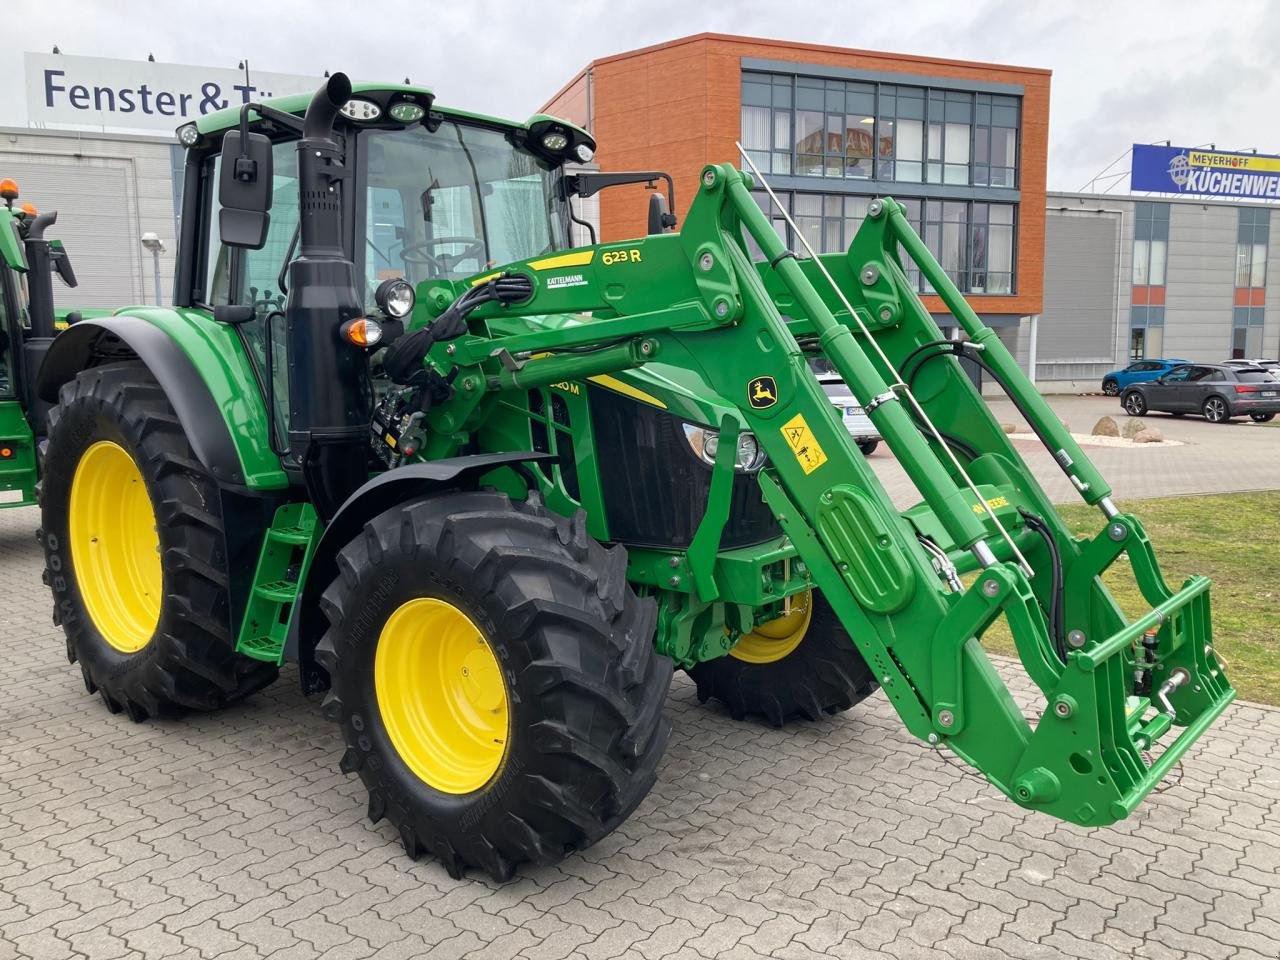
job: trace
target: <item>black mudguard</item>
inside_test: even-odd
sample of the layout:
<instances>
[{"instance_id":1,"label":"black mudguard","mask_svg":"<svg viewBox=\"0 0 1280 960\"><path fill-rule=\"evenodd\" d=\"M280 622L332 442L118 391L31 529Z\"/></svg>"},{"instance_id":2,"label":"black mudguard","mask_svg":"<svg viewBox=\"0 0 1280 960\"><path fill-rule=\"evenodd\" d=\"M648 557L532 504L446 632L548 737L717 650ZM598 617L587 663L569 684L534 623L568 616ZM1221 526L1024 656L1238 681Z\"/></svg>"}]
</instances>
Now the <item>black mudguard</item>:
<instances>
[{"instance_id":1,"label":"black mudguard","mask_svg":"<svg viewBox=\"0 0 1280 960\"><path fill-rule=\"evenodd\" d=\"M324 630L324 618L319 608L319 598L338 573L336 559L338 552L355 537L368 521L396 504L441 490L474 489L482 476L498 468L539 461L555 461L554 454L517 451L477 454L399 467L371 479L352 494L340 507L326 528L316 548L303 589L298 598L285 649L285 659L298 663L303 693L316 693L328 689L329 675L314 659L313 652Z\"/></svg>"}]
</instances>

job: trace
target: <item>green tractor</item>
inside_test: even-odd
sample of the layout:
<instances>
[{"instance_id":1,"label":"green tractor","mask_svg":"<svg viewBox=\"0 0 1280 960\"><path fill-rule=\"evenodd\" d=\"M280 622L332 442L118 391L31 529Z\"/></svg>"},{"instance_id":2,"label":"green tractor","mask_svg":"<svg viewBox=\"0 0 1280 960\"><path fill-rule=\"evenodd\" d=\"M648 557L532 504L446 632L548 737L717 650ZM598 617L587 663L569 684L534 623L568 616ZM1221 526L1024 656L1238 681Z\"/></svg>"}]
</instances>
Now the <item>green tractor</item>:
<instances>
[{"instance_id":1,"label":"green tractor","mask_svg":"<svg viewBox=\"0 0 1280 960\"><path fill-rule=\"evenodd\" d=\"M706 166L681 230L674 231L670 185L651 196L649 236L572 248L573 201L618 183L660 183L664 174L581 171L596 147L587 131L543 114L521 124L444 108L422 87L358 84L336 74L312 97L251 104L179 128L187 157L175 305L83 320L58 337L40 371L39 395L54 405L44 463L42 536L55 612L89 691L135 720L234 703L270 683L287 661L346 740L340 768L364 781L371 821L390 820L412 857L429 851L456 877L472 866L504 879L521 863L552 863L610 833L651 788L670 731L663 705L675 666L691 674L701 698L779 724L842 712L881 687L913 735L954 751L1018 804L1082 825L1107 825L1127 816L1235 696L1211 645L1207 579L1167 586L1139 520L1113 506L1108 486L889 199L877 199L847 253L819 256L788 251L751 196L764 180L727 164ZM1074 538L958 364L962 353L1005 387L1100 521L1095 537ZM922 495L917 507L896 511L811 369L823 358L849 386ZM1028 721L983 651L980 637L1000 617L1009 623L1023 667L1043 696L1042 717ZM1130 622L1099 578L1124 553L1152 611ZM907 280L908 258L944 300L967 337L947 341Z\"/></svg>"},{"instance_id":2,"label":"green tractor","mask_svg":"<svg viewBox=\"0 0 1280 960\"><path fill-rule=\"evenodd\" d=\"M30 202L15 206L20 194L16 181L0 179L0 508L34 505L37 480L37 447L44 434L44 416L49 406L36 397L35 382L39 367L56 333L67 326L68 318L79 319L78 312L55 311L52 276L56 273L69 288L78 285L67 252L59 240L45 238L46 230L57 221L57 211L41 214Z\"/></svg>"}]
</instances>

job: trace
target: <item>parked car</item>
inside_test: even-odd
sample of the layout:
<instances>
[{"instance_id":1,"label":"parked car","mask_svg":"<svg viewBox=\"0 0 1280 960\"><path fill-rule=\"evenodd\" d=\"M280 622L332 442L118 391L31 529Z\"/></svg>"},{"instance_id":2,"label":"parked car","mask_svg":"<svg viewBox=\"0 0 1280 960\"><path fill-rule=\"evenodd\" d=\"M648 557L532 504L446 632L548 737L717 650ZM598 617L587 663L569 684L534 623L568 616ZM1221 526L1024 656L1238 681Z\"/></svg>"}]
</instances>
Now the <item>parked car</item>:
<instances>
[{"instance_id":1,"label":"parked car","mask_svg":"<svg viewBox=\"0 0 1280 960\"><path fill-rule=\"evenodd\" d=\"M1139 382L1154 380L1180 365L1188 363L1188 361L1179 359L1144 359L1130 364L1128 367L1107 373L1102 379L1102 392L1109 396L1119 396L1127 386Z\"/></svg>"},{"instance_id":2,"label":"parked car","mask_svg":"<svg viewBox=\"0 0 1280 960\"><path fill-rule=\"evenodd\" d=\"M840 414L844 425L864 455L870 456L877 448L881 438L866 412L829 362L824 359L811 359L810 365L827 395Z\"/></svg>"},{"instance_id":3,"label":"parked car","mask_svg":"<svg viewBox=\"0 0 1280 960\"><path fill-rule=\"evenodd\" d=\"M1132 416L1141 416L1150 410L1168 412L1178 416L1188 413L1199 413L1212 423L1225 423L1234 417L1247 415L1257 422L1269 422L1280 412L1280 383L1268 371L1256 366L1220 364L1183 364L1155 380L1132 385L1123 392L1120 403Z\"/></svg>"},{"instance_id":4,"label":"parked car","mask_svg":"<svg viewBox=\"0 0 1280 960\"><path fill-rule=\"evenodd\" d=\"M1273 377L1280 379L1280 360L1273 360L1260 358L1255 360L1234 359L1223 361L1226 365L1234 367L1247 367L1254 366L1259 367L1271 373Z\"/></svg>"}]
</instances>

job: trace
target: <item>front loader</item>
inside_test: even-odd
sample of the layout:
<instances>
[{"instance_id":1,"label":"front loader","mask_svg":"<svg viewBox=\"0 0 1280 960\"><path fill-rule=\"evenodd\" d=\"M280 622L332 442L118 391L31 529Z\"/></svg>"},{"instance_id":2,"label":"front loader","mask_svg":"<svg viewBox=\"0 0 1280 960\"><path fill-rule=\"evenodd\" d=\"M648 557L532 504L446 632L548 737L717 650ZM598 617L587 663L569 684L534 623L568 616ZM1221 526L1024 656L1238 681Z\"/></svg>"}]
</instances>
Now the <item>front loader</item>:
<instances>
[{"instance_id":1,"label":"front loader","mask_svg":"<svg viewBox=\"0 0 1280 960\"><path fill-rule=\"evenodd\" d=\"M1207 579L1167 586L1138 519L1114 507L1109 487L888 198L876 199L848 252L788 251L750 194L764 179L728 164L706 166L684 223L673 231L674 196L655 193L647 237L572 248L573 199L620 182L660 183L662 173L567 172L593 156L588 132L541 114L523 125L441 108L422 87L351 84L336 74L314 96L247 105L179 128L188 155L175 305L84 320L55 341L38 386L54 407L45 463L42 534L56 614L89 691L135 719L233 703L266 685L287 662L345 738L341 769L362 777L371 821L389 820L412 856L430 851L456 877L472 866L504 879L522 862L551 863L607 834L632 812L652 786L669 731L662 708L674 666L690 672L701 697L779 724L843 711L881 687L913 735L957 753L1018 804L1086 827L1126 818L1235 696L1212 647ZM978 361L1008 393L1100 520L1096 536L1074 539L956 360ZM812 372L814 358L839 372L921 494L918 506L896 511ZM984 631L1003 617L1041 700L1026 718L981 648ZM1100 577L1124 553L1151 611L1131 621L1120 612ZM913 262L966 334L947 341L907 280Z\"/></svg>"},{"instance_id":2,"label":"front loader","mask_svg":"<svg viewBox=\"0 0 1280 960\"><path fill-rule=\"evenodd\" d=\"M64 311L60 317L54 306L52 278L55 272L69 288L78 285L66 250L59 240L46 238L45 233L57 220L56 210L42 214L30 202L14 206L19 197L18 183L7 178L0 180L0 508L34 505L38 475L36 449L44 434L44 417L48 407L35 397L35 379L44 356L57 331L66 327L68 316L77 317L76 312Z\"/></svg>"}]
</instances>

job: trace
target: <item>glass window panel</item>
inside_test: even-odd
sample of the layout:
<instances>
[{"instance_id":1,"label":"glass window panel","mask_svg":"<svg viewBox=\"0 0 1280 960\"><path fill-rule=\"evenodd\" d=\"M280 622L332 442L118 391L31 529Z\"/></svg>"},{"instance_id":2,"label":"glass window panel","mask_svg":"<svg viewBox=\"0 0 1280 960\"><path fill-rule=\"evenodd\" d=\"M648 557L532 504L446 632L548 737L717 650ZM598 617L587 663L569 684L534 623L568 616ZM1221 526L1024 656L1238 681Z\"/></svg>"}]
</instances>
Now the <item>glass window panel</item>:
<instances>
[{"instance_id":1,"label":"glass window panel","mask_svg":"<svg viewBox=\"0 0 1280 960\"><path fill-rule=\"evenodd\" d=\"M972 120L972 96L964 93L948 92L945 113L945 119L947 123L959 123L968 126Z\"/></svg>"},{"instance_id":2,"label":"glass window panel","mask_svg":"<svg viewBox=\"0 0 1280 960\"><path fill-rule=\"evenodd\" d=\"M770 126L773 112L767 107L755 106L743 106L741 111L742 117L742 145L748 150L767 150L771 147Z\"/></svg>"},{"instance_id":3,"label":"glass window panel","mask_svg":"<svg viewBox=\"0 0 1280 960\"><path fill-rule=\"evenodd\" d=\"M899 88L899 93L897 99L897 117L902 118L924 120L924 102L923 91L915 88Z\"/></svg>"},{"instance_id":4,"label":"glass window panel","mask_svg":"<svg viewBox=\"0 0 1280 960\"><path fill-rule=\"evenodd\" d=\"M796 105L798 109L822 111L824 99L822 82L801 78L797 80L796 97Z\"/></svg>"},{"instance_id":5,"label":"glass window panel","mask_svg":"<svg viewBox=\"0 0 1280 960\"><path fill-rule=\"evenodd\" d=\"M1139 239L1134 242L1133 258L1132 281L1134 285L1143 286L1149 284L1148 275L1150 252L1150 240Z\"/></svg>"},{"instance_id":6,"label":"glass window panel","mask_svg":"<svg viewBox=\"0 0 1280 960\"><path fill-rule=\"evenodd\" d=\"M773 110L773 149L790 152L792 146L791 135L791 112L782 110Z\"/></svg>"},{"instance_id":7,"label":"glass window panel","mask_svg":"<svg viewBox=\"0 0 1280 960\"><path fill-rule=\"evenodd\" d=\"M842 206L842 198L838 195L830 194L823 197L823 212L825 216L832 217L837 217L841 216Z\"/></svg>"},{"instance_id":8,"label":"glass window panel","mask_svg":"<svg viewBox=\"0 0 1280 960\"><path fill-rule=\"evenodd\" d=\"M841 220L826 220L824 227L824 244L820 251L824 253L841 252L844 248L841 242Z\"/></svg>"},{"instance_id":9,"label":"glass window panel","mask_svg":"<svg viewBox=\"0 0 1280 960\"><path fill-rule=\"evenodd\" d=\"M796 223L801 233L812 247L817 251L822 252L822 218L796 217Z\"/></svg>"},{"instance_id":10,"label":"glass window panel","mask_svg":"<svg viewBox=\"0 0 1280 960\"><path fill-rule=\"evenodd\" d=\"M1237 246L1235 284L1236 288L1243 288L1251 285L1251 245L1246 242L1240 242Z\"/></svg>"},{"instance_id":11,"label":"glass window panel","mask_svg":"<svg viewBox=\"0 0 1280 960\"><path fill-rule=\"evenodd\" d=\"M1160 286L1165 285L1165 273L1167 241L1162 239L1158 240L1154 239L1150 242L1150 267L1148 284Z\"/></svg>"},{"instance_id":12,"label":"glass window panel","mask_svg":"<svg viewBox=\"0 0 1280 960\"><path fill-rule=\"evenodd\" d=\"M1016 166L1016 134L1014 130L1002 127L995 127L990 130L991 142L990 154L992 163L999 166L1012 167Z\"/></svg>"},{"instance_id":13,"label":"glass window panel","mask_svg":"<svg viewBox=\"0 0 1280 960\"><path fill-rule=\"evenodd\" d=\"M927 146L928 144L928 159L933 160L941 160L943 157L942 151L943 147L943 128L941 124L931 122L928 126Z\"/></svg>"},{"instance_id":14,"label":"glass window panel","mask_svg":"<svg viewBox=\"0 0 1280 960\"><path fill-rule=\"evenodd\" d=\"M991 204L989 207L989 218L991 223L1012 224L1014 220L1014 206L1011 204Z\"/></svg>"},{"instance_id":15,"label":"glass window panel","mask_svg":"<svg viewBox=\"0 0 1280 960\"><path fill-rule=\"evenodd\" d=\"M1261 356L1262 352L1262 337L1263 331L1262 327L1257 325L1248 327L1246 337L1246 358L1256 358Z\"/></svg>"},{"instance_id":16,"label":"glass window panel","mask_svg":"<svg viewBox=\"0 0 1280 960\"><path fill-rule=\"evenodd\" d=\"M991 116L993 125L997 125L1005 127L1017 127L1017 111L1016 107L993 106Z\"/></svg>"},{"instance_id":17,"label":"glass window panel","mask_svg":"<svg viewBox=\"0 0 1280 960\"><path fill-rule=\"evenodd\" d=\"M846 109L850 112L871 115L875 110L875 103L874 88L868 84L850 84L846 98Z\"/></svg>"},{"instance_id":18,"label":"glass window panel","mask_svg":"<svg viewBox=\"0 0 1280 960\"><path fill-rule=\"evenodd\" d=\"M1260 288L1265 286L1267 247L1265 243L1256 243L1252 244L1252 256L1251 287Z\"/></svg>"},{"instance_id":19,"label":"glass window panel","mask_svg":"<svg viewBox=\"0 0 1280 960\"><path fill-rule=\"evenodd\" d=\"M822 211L822 194L796 193L794 199L794 213L798 216L820 216Z\"/></svg>"},{"instance_id":20,"label":"glass window panel","mask_svg":"<svg viewBox=\"0 0 1280 960\"><path fill-rule=\"evenodd\" d=\"M749 105L770 106L772 101L771 84L749 81L744 78L742 89L742 104Z\"/></svg>"},{"instance_id":21,"label":"glass window panel","mask_svg":"<svg viewBox=\"0 0 1280 960\"><path fill-rule=\"evenodd\" d=\"M792 94L790 78L775 78L772 89L772 95L773 103L774 107L791 108Z\"/></svg>"},{"instance_id":22,"label":"glass window panel","mask_svg":"<svg viewBox=\"0 0 1280 960\"><path fill-rule=\"evenodd\" d=\"M790 153L776 152L773 155L773 173L784 175L790 175L791 171L791 157Z\"/></svg>"},{"instance_id":23,"label":"glass window panel","mask_svg":"<svg viewBox=\"0 0 1280 960\"><path fill-rule=\"evenodd\" d=\"M1242 359L1246 358L1246 345L1247 327L1235 327L1232 332L1231 359Z\"/></svg>"},{"instance_id":24,"label":"glass window panel","mask_svg":"<svg viewBox=\"0 0 1280 960\"><path fill-rule=\"evenodd\" d=\"M836 112L843 113L845 109L844 83L837 81L828 81L826 85L825 108L828 112Z\"/></svg>"},{"instance_id":25,"label":"glass window panel","mask_svg":"<svg viewBox=\"0 0 1280 960\"><path fill-rule=\"evenodd\" d=\"M1163 327L1152 325L1145 328L1146 338L1146 347L1148 356L1159 357L1163 355Z\"/></svg>"}]
</instances>

